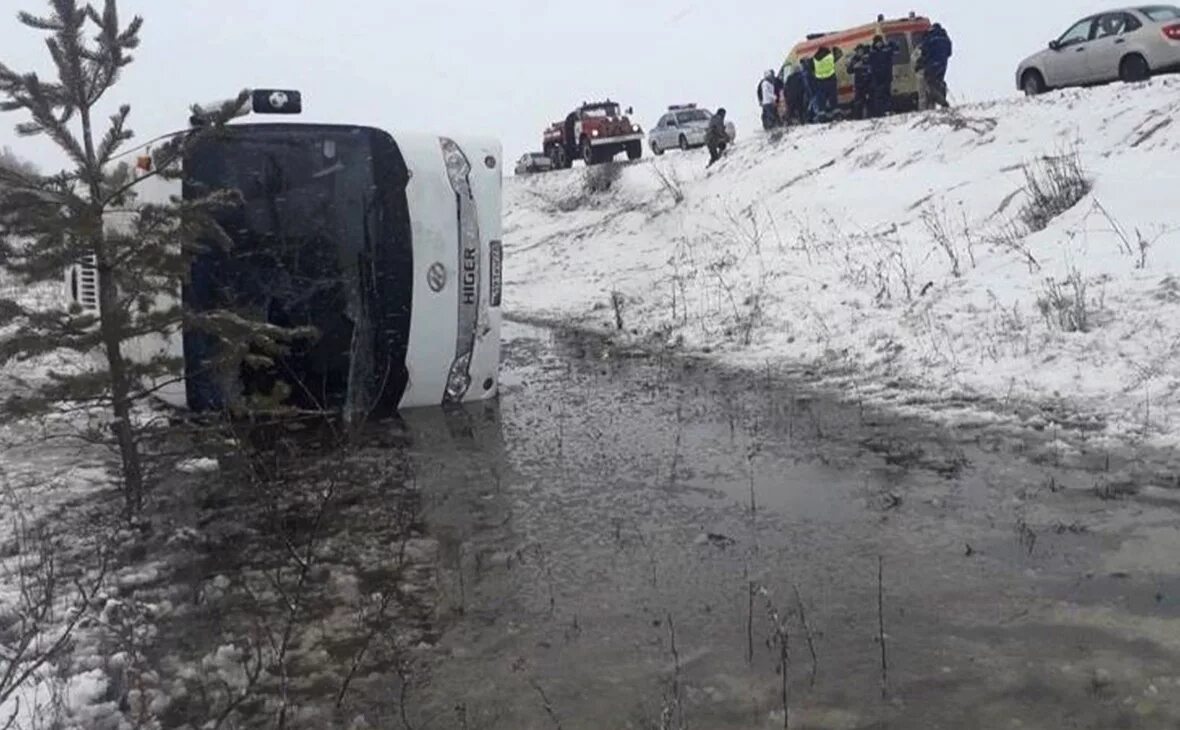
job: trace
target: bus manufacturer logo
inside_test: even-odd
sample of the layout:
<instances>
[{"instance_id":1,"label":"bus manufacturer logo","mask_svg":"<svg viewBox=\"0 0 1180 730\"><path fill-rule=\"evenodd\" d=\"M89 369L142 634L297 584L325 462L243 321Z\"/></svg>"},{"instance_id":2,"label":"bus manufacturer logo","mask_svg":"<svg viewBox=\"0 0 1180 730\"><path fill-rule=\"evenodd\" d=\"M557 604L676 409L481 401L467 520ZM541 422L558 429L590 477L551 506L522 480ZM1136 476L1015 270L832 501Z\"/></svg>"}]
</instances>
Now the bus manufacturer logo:
<instances>
[{"instance_id":1,"label":"bus manufacturer logo","mask_svg":"<svg viewBox=\"0 0 1180 730\"><path fill-rule=\"evenodd\" d=\"M431 290L436 293L440 292L446 285L447 274L445 266L440 262L436 262L429 267L427 274L427 282Z\"/></svg>"},{"instance_id":2,"label":"bus manufacturer logo","mask_svg":"<svg viewBox=\"0 0 1180 730\"><path fill-rule=\"evenodd\" d=\"M463 254L462 297L464 305L473 306L477 304L479 277L478 270L479 266L478 251L472 248L465 248Z\"/></svg>"}]
</instances>

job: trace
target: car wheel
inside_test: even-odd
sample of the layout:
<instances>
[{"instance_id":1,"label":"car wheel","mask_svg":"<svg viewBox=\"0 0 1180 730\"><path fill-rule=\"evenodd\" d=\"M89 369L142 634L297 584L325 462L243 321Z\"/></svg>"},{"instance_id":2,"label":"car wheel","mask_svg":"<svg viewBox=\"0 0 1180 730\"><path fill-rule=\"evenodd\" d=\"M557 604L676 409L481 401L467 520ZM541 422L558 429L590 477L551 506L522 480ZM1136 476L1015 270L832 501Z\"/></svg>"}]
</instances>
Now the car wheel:
<instances>
[{"instance_id":1,"label":"car wheel","mask_svg":"<svg viewBox=\"0 0 1180 730\"><path fill-rule=\"evenodd\" d=\"M1029 70L1024 75L1022 81L1022 88L1027 97L1033 97L1042 94L1046 91L1045 83L1043 78L1039 71L1033 70Z\"/></svg>"},{"instance_id":2,"label":"car wheel","mask_svg":"<svg viewBox=\"0 0 1180 730\"><path fill-rule=\"evenodd\" d=\"M655 156L659 156L663 155L664 151L658 144L654 139L650 144L651 150Z\"/></svg>"},{"instance_id":3,"label":"car wheel","mask_svg":"<svg viewBox=\"0 0 1180 730\"><path fill-rule=\"evenodd\" d=\"M683 151L687 151L690 149L688 141L686 136L682 134L679 138L679 148Z\"/></svg>"},{"instance_id":4,"label":"car wheel","mask_svg":"<svg viewBox=\"0 0 1180 730\"><path fill-rule=\"evenodd\" d=\"M1135 53L1124 58L1120 65L1120 79L1125 82L1131 83L1144 81L1149 79L1151 75L1151 70L1147 60L1141 55Z\"/></svg>"},{"instance_id":5,"label":"car wheel","mask_svg":"<svg viewBox=\"0 0 1180 730\"><path fill-rule=\"evenodd\" d=\"M597 156L595 153L593 146L588 138L584 138L582 142L582 147L581 151L583 160L586 165L593 165L597 163Z\"/></svg>"},{"instance_id":6,"label":"car wheel","mask_svg":"<svg viewBox=\"0 0 1180 730\"><path fill-rule=\"evenodd\" d=\"M635 161L641 159L643 150L641 141L635 141L627 144L626 151L627 156L630 161Z\"/></svg>"}]
</instances>

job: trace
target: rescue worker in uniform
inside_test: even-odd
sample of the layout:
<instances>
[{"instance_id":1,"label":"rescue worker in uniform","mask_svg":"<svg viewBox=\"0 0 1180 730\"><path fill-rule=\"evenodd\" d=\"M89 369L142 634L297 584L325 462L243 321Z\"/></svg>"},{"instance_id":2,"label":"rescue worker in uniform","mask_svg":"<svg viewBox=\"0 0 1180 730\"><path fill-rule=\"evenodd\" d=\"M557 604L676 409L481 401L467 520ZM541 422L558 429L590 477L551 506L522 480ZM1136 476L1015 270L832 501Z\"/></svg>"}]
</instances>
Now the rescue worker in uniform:
<instances>
[{"instance_id":1,"label":"rescue worker in uniform","mask_svg":"<svg viewBox=\"0 0 1180 730\"><path fill-rule=\"evenodd\" d=\"M837 63L843 54L838 48L832 49L822 45L817 51L813 59L815 84L814 92L816 99L815 107L816 111L816 120L822 122L831 121L835 113L838 99Z\"/></svg>"},{"instance_id":2,"label":"rescue worker in uniform","mask_svg":"<svg viewBox=\"0 0 1180 730\"><path fill-rule=\"evenodd\" d=\"M764 130L768 131L778 125L778 113L777 109L778 95L778 86L776 77L773 71L767 70L758 86L758 100L762 110L762 123Z\"/></svg>"},{"instance_id":3,"label":"rescue worker in uniform","mask_svg":"<svg viewBox=\"0 0 1180 730\"><path fill-rule=\"evenodd\" d=\"M804 72L801 64L794 65L788 64L784 69L785 73L784 90L786 105L786 122L801 125L807 122L807 95Z\"/></svg>"},{"instance_id":4,"label":"rescue worker in uniform","mask_svg":"<svg viewBox=\"0 0 1180 730\"><path fill-rule=\"evenodd\" d=\"M867 119L870 115L874 76L870 61L870 47L865 44L861 44L856 47L855 51L848 64L848 70L854 82L853 118L858 119Z\"/></svg>"},{"instance_id":5,"label":"rescue worker in uniform","mask_svg":"<svg viewBox=\"0 0 1180 730\"><path fill-rule=\"evenodd\" d=\"M813 123L816 119L816 83L813 58L802 58L800 62L800 77L804 92L803 115L805 124Z\"/></svg>"},{"instance_id":6,"label":"rescue worker in uniform","mask_svg":"<svg viewBox=\"0 0 1180 730\"><path fill-rule=\"evenodd\" d=\"M944 28L936 22L927 33L920 47L920 54L916 68L922 75L927 103L926 108L932 108L937 105L946 108L950 107L947 97L948 93L945 79L950 59L953 53L952 42Z\"/></svg>"},{"instance_id":7,"label":"rescue worker in uniform","mask_svg":"<svg viewBox=\"0 0 1180 730\"><path fill-rule=\"evenodd\" d=\"M876 35L869 53L869 64L871 69L872 85L870 113L874 117L880 117L892 113L892 102L895 59L900 52L898 45L891 41L887 41L882 35Z\"/></svg>"},{"instance_id":8,"label":"rescue worker in uniform","mask_svg":"<svg viewBox=\"0 0 1180 730\"><path fill-rule=\"evenodd\" d=\"M726 112L725 108L720 108L710 120L706 133L706 144L709 152L710 158L707 168L716 163L723 155L730 141L726 127Z\"/></svg>"}]
</instances>

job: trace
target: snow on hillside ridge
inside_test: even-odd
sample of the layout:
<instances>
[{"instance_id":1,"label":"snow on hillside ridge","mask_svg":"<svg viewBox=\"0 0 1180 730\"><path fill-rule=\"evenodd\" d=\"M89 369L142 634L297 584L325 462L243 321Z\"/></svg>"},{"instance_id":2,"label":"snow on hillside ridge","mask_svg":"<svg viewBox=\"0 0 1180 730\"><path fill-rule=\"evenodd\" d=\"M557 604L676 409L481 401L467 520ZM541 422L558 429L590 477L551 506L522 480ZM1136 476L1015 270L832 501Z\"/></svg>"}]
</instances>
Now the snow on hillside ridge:
<instances>
[{"instance_id":1,"label":"snow on hillside ridge","mask_svg":"<svg viewBox=\"0 0 1180 730\"><path fill-rule=\"evenodd\" d=\"M1175 201L1180 185L1180 78L1166 78L1134 86L1122 85L965 106L955 111L792 130L777 142L747 133L724 161L706 172L703 153L668 155L625 166L608 192L588 196L583 169L509 180L505 188L506 312L614 331L619 315L627 338L703 352L731 366L821 364L828 373L850 373L860 397L899 404L988 403L971 417L992 417L1014 403L1065 404L1091 415L1107 437L1174 445L1180 432L1180 212ZM1019 216L1029 200L1024 167L1069 154L1075 145L1093 190L1039 233L1028 233Z\"/></svg>"}]
</instances>

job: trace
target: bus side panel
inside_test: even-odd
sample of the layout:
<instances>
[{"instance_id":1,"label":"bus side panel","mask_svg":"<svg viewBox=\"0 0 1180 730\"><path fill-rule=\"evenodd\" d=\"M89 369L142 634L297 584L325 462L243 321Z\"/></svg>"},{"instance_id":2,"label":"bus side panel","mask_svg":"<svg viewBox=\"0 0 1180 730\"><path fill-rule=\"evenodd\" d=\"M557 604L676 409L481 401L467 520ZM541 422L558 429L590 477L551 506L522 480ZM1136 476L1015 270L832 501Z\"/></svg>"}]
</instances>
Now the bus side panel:
<instances>
[{"instance_id":1,"label":"bus side panel","mask_svg":"<svg viewBox=\"0 0 1180 730\"><path fill-rule=\"evenodd\" d=\"M413 244L413 297L410 332L406 363L409 379L400 405L407 408L440 405L443 401L449 368L453 360L458 327L457 315L461 277L457 244L459 234L456 195L448 178L438 137L397 135L396 140L411 174L406 192L412 226ZM431 267L440 267L445 274L441 279L431 276ZM435 292L431 282L442 287Z\"/></svg>"},{"instance_id":2,"label":"bus side panel","mask_svg":"<svg viewBox=\"0 0 1180 730\"><path fill-rule=\"evenodd\" d=\"M494 140L465 138L456 140L465 152L472 165L470 181L477 208L480 233L480 258L479 317L471 368L471 385L464 400L473 401L493 398L498 392L501 336L502 272L502 174L503 162L501 145Z\"/></svg>"},{"instance_id":3,"label":"bus side panel","mask_svg":"<svg viewBox=\"0 0 1180 730\"><path fill-rule=\"evenodd\" d=\"M177 324L165 333L155 333L128 340L124 345L124 353L129 360L136 363L147 363L160 356L173 358L179 363L176 375L151 380L143 386L154 391L155 397L169 405L178 408L187 408L185 381L179 377L183 372L184 350L181 326ZM180 197L181 185L179 180L166 180L158 176L143 180L137 188L140 204L165 204L173 197ZM133 214L108 214L104 221L106 227L123 232L131 232ZM176 282L176 296L158 296L155 303L156 309L163 310L176 306L180 300L180 282Z\"/></svg>"}]
</instances>

